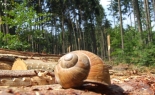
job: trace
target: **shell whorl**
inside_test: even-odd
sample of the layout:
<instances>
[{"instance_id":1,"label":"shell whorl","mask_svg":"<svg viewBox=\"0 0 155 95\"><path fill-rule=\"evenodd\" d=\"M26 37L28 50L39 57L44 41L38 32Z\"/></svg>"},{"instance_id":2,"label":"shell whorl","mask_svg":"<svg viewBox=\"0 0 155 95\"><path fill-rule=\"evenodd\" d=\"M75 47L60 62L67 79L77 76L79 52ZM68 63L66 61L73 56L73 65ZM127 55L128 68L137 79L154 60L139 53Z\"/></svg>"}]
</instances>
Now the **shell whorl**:
<instances>
[{"instance_id":1,"label":"shell whorl","mask_svg":"<svg viewBox=\"0 0 155 95\"><path fill-rule=\"evenodd\" d=\"M111 84L110 79L109 69L108 69L107 65L105 65L102 59L98 56L93 53L92 53L88 51L80 50L76 50L78 51L73 51L61 57L58 62L58 65L56 65L55 70L55 78L58 83L64 88L73 88L83 85L81 84L93 83L98 84L105 85L107 86Z\"/></svg>"},{"instance_id":2,"label":"shell whorl","mask_svg":"<svg viewBox=\"0 0 155 95\"><path fill-rule=\"evenodd\" d=\"M59 63L61 63L61 67L64 68L69 68L74 66L75 65L76 65L77 60L78 62L78 56L76 54L72 53L69 53L67 54L61 58L60 57Z\"/></svg>"},{"instance_id":3,"label":"shell whorl","mask_svg":"<svg viewBox=\"0 0 155 95\"><path fill-rule=\"evenodd\" d=\"M63 88L66 88L77 87L83 84L83 79L84 81L87 77L90 69L90 64L89 60L87 56L81 53L77 53L71 52L61 57L58 62L58 65L56 65L55 70L55 78L58 83L62 85Z\"/></svg>"}]
</instances>

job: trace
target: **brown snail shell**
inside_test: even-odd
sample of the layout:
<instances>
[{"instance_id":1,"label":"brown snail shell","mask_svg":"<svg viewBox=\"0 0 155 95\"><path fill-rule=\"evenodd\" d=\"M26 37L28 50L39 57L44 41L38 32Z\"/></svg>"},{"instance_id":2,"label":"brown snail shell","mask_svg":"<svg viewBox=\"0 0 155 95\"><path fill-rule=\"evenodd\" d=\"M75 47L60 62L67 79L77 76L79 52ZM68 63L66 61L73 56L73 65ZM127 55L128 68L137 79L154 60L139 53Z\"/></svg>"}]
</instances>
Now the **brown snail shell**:
<instances>
[{"instance_id":1,"label":"brown snail shell","mask_svg":"<svg viewBox=\"0 0 155 95\"><path fill-rule=\"evenodd\" d=\"M69 53L63 56L59 59L58 63L55 68L55 78L58 83L64 88L72 88L80 86L84 83L95 83L104 85L108 85L111 84L110 81L110 76L109 72L108 67L104 64L102 59L93 53L92 53L88 51L81 50L77 50Z\"/></svg>"}]
</instances>

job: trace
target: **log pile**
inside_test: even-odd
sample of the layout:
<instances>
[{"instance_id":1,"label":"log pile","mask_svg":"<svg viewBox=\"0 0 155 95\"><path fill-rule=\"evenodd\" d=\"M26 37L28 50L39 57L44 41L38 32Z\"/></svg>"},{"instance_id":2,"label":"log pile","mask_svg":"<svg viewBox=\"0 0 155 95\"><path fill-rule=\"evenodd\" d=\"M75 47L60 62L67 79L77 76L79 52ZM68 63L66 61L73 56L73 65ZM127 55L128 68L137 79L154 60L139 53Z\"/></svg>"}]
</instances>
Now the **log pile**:
<instances>
[{"instance_id":1,"label":"log pile","mask_svg":"<svg viewBox=\"0 0 155 95\"><path fill-rule=\"evenodd\" d=\"M28 52L10 50L0 49L0 95L155 95L155 77L154 73L149 72L145 73L141 73L136 70L132 69L128 70L128 66L112 67L114 68L110 70L111 78L111 82L112 84L108 87L104 87L100 85L96 85L92 84L88 85L84 85L78 88L74 89L73 88L67 89L63 89L60 84L55 83L54 75L53 70L54 70L54 66L57 64L58 60L62 55L47 54L43 54Z\"/></svg>"},{"instance_id":2,"label":"log pile","mask_svg":"<svg viewBox=\"0 0 155 95\"><path fill-rule=\"evenodd\" d=\"M14 70L17 69L18 67L18 66L22 66L21 63L22 65L23 63L23 67L20 67L19 68L22 68L21 71L22 70L24 69L23 68L27 69L46 69L50 70L51 68L51 71L54 67L52 66L56 65L56 64L58 60L62 55L54 54L46 54L38 53L28 52L18 51L12 50L0 49L0 69L6 70L10 70L12 69L13 62L15 66L13 66L17 68L13 68ZM26 65L28 67L25 67ZM25 63L25 66L24 65ZM41 66L43 67L40 67Z\"/></svg>"}]
</instances>

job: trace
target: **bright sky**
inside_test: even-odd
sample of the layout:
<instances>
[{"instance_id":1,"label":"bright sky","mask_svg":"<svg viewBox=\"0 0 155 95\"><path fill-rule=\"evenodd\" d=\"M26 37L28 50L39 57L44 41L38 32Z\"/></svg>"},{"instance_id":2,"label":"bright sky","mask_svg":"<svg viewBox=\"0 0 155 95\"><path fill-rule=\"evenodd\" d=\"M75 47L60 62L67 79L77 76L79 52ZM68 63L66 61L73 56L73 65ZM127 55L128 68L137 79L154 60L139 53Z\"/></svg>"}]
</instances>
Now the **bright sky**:
<instances>
[{"instance_id":1,"label":"bright sky","mask_svg":"<svg viewBox=\"0 0 155 95\"><path fill-rule=\"evenodd\" d=\"M112 16L109 15L110 13L111 12L106 9L110 6L108 6L111 2L111 0L100 0L100 4L102 5L105 10L107 17L108 20L113 21ZM125 28L127 24L130 24L130 20L129 17L125 17L128 19L124 20L123 21ZM113 25L113 22L110 23Z\"/></svg>"},{"instance_id":2,"label":"bright sky","mask_svg":"<svg viewBox=\"0 0 155 95\"><path fill-rule=\"evenodd\" d=\"M112 16L109 15L110 12L107 10L108 6L111 2L111 0L100 0L100 4L102 5L105 10L107 17L107 19L111 21L112 26L114 27L113 23L114 24L112 21L113 21ZM130 18L126 16L125 15L126 19L127 20L123 20L123 26L126 27L128 23L129 25L131 22L130 23ZM132 20L132 24L134 22L133 17L134 19L133 15L131 16ZM153 25L151 26L155 26L155 22L150 23ZM155 30L155 27L153 27L153 30Z\"/></svg>"},{"instance_id":3,"label":"bright sky","mask_svg":"<svg viewBox=\"0 0 155 95\"><path fill-rule=\"evenodd\" d=\"M110 1L108 0L100 0L100 4L104 7L105 7L111 3L107 1Z\"/></svg>"},{"instance_id":4,"label":"bright sky","mask_svg":"<svg viewBox=\"0 0 155 95\"><path fill-rule=\"evenodd\" d=\"M105 10L107 17L108 20L113 21L112 16L109 15L110 12L107 10L108 6L110 3L109 1L111 0L100 0L100 4L102 5ZM113 27L113 22L111 22L111 23Z\"/></svg>"},{"instance_id":5,"label":"bright sky","mask_svg":"<svg viewBox=\"0 0 155 95\"><path fill-rule=\"evenodd\" d=\"M100 0L100 4L102 5L105 10L107 15L109 14L109 11L107 9L109 4L110 4L109 0Z\"/></svg>"}]
</instances>

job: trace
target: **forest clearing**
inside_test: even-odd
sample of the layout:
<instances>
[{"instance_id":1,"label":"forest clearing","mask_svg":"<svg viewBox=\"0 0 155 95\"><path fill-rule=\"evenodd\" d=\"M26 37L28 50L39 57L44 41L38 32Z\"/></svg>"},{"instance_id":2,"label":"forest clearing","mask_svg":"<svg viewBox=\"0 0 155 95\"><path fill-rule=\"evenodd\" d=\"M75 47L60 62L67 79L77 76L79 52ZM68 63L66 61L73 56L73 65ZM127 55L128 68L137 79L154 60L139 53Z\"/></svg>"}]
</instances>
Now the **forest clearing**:
<instances>
[{"instance_id":1,"label":"forest clearing","mask_svg":"<svg viewBox=\"0 0 155 95\"><path fill-rule=\"evenodd\" d=\"M3 95L26 95L24 94L33 95L63 95L61 94L70 95L137 95L155 95L155 25L155 0L80 0L0 0L0 75L0 94ZM100 4L106 4L108 5L106 7Z\"/></svg>"},{"instance_id":2,"label":"forest clearing","mask_svg":"<svg viewBox=\"0 0 155 95\"><path fill-rule=\"evenodd\" d=\"M1 68L0 75L0 95L76 95L108 95L154 95L155 93L155 70L150 68L144 67L137 67L133 65L123 64L116 65L112 65L107 62L104 63L108 64L110 79L111 83L108 87L104 87L104 86L92 83L90 86L90 84L86 86L82 86L78 88L73 88L63 89L61 85L57 83L55 83L55 75L53 70L59 59L59 58L63 56L64 55L56 55L42 54L29 52L25 52L12 50L0 49L0 70ZM105 76L103 76L107 78L109 77ZM43 66L45 67L40 67Z\"/></svg>"}]
</instances>

